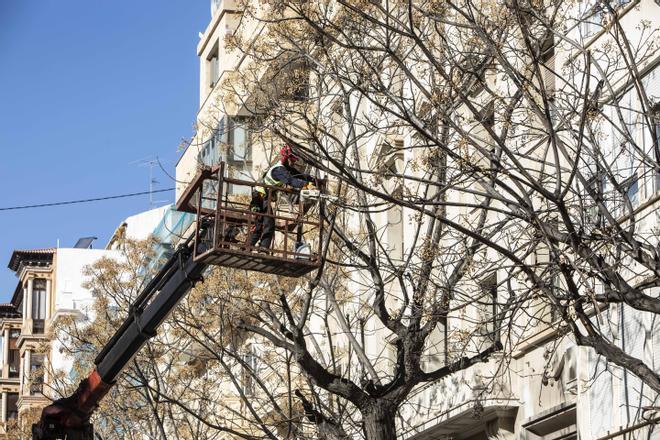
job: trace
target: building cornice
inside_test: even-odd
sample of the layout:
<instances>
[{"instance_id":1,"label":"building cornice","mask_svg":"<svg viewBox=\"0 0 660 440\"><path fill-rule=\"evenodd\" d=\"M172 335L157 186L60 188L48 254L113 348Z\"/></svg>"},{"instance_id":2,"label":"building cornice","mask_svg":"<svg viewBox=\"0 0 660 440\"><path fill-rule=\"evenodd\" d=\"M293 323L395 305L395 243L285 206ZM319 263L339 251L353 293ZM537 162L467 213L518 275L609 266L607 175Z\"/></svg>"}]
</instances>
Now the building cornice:
<instances>
[{"instance_id":1,"label":"building cornice","mask_svg":"<svg viewBox=\"0 0 660 440\"><path fill-rule=\"evenodd\" d=\"M237 9L229 8L223 8L214 16L204 32L203 36L198 44L197 49L197 55L200 57L214 34L216 29L223 18L227 14L234 14L241 13L241 11Z\"/></svg>"},{"instance_id":2,"label":"building cornice","mask_svg":"<svg viewBox=\"0 0 660 440\"><path fill-rule=\"evenodd\" d=\"M21 316L16 318L0 318L0 332L4 332L5 329L20 329L20 328L22 324L22 320Z\"/></svg>"},{"instance_id":3,"label":"building cornice","mask_svg":"<svg viewBox=\"0 0 660 440\"><path fill-rule=\"evenodd\" d=\"M8 268L17 273L20 265L26 262L36 262L48 264L52 263L53 256L56 252L56 248L42 248L44 249L22 250L14 250L8 264Z\"/></svg>"},{"instance_id":4,"label":"building cornice","mask_svg":"<svg viewBox=\"0 0 660 440\"><path fill-rule=\"evenodd\" d=\"M49 342L49 340L45 334L31 334L27 335L22 333L19 337L17 341L17 347L22 354L26 349L35 350L39 348L39 345L45 342Z\"/></svg>"}]
</instances>

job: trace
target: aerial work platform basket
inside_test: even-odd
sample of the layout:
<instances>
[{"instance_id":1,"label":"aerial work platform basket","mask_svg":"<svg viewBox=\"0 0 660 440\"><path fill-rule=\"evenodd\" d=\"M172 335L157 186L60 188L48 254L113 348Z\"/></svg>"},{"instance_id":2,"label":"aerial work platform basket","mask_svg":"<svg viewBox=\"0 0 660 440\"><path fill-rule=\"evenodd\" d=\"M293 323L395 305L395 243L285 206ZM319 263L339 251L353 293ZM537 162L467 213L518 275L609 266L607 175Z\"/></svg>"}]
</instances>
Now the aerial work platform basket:
<instances>
[{"instance_id":1,"label":"aerial work platform basket","mask_svg":"<svg viewBox=\"0 0 660 440\"><path fill-rule=\"evenodd\" d=\"M196 214L194 245L194 259L210 264L293 277L298 277L319 268L323 227L316 201L302 200L299 190L265 185L260 183L228 177L226 164L222 162L216 166L201 168L177 202L177 210ZM275 222L275 232L269 248L252 245L251 235L257 232L267 217ZM251 194L258 188L265 188L268 208L266 212L250 211Z\"/></svg>"}]
</instances>

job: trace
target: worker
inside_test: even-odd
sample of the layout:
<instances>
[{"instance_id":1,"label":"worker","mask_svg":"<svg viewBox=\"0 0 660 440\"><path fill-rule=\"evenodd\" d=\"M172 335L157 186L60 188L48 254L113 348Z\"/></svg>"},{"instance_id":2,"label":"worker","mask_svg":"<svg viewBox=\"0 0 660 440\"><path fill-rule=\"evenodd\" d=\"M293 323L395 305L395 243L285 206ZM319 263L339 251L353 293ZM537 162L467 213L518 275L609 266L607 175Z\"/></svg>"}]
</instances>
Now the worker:
<instances>
[{"instance_id":1,"label":"worker","mask_svg":"<svg viewBox=\"0 0 660 440\"><path fill-rule=\"evenodd\" d=\"M265 214L268 212L268 190L262 186L256 186L252 192L249 208L252 213ZM263 232L264 222L264 216L260 215L255 215L254 222L250 229L250 237L249 241L251 246L255 246L259 242Z\"/></svg>"},{"instance_id":2,"label":"worker","mask_svg":"<svg viewBox=\"0 0 660 440\"><path fill-rule=\"evenodd\" d=\"M268 169L263 178L264 184L273 187L290 187L298 189L315 189L316 179L312 176L301 172L293 166L300 159L295 154L293 148L285 144L280 151L280 161ZM266 215L264 216L256 216L254 225L251 232L250 243L253 247L258 242L260 247L269 248L271 244L275 229L275 220L272 216ZM254 213L273 214L269 201L277 201L277 192L270 188L256 187L252 194L250 208Z\"/></svg>"}]
</instances>

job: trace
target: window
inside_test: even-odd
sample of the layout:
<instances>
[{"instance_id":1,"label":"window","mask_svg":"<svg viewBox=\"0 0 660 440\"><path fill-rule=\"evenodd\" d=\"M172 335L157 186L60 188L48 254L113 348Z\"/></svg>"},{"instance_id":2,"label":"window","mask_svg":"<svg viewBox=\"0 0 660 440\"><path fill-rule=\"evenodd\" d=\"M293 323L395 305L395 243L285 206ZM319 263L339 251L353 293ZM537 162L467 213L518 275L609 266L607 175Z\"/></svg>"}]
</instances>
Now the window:
<instances>
[{"instance_id":1,"label":"window","mask_svg":"<svg viewBox=\"0 0 660 440\"><path fill-rule=\"evenodd\" d=\"M652 119L655 129L654 131L655 135L653 140L655 149L655 155L654 155L656 162L660 162L660 104L656 104L652 111Z\"/></svg>"},{"instance_id":2,"label":"window","mask_svg":"<svg viewBox=\"0 0 660 440\"><path fill-rule=\"evenodd\" d=\"M220 76L219 53L219 45L217 41L207 57L207 70L208 74L209 86L211 88L215 87Z\"/></svg>"},{"instance_id":3,"label":"window","mask_svg":"<svg viewBox=\"0 0 660 440\"><path fill-rule=\"evenodd\" d=\"M540 49L539 58L544 64L553 59L555 55L555 47L554 36L551 32L543 42Z\"/></svg>"},{"instance_id":4,"label":"window","mask_svg":"<svg viewBox=\"0 0 660 440\"><path fill-rule=\"evenodd\" d=\"M656 162L656 167L660 165L660 104L656 104L652 111L652 122L654 126L653 148L654 148L653 156ZM660 191L660 170L656 169L654 173L654 192Z\"/></svg>"},{"instance_id":5,"label":"window","mask_svg":"<svg viewBox=\"0 0 660 440\"><path fill-rule=\"evenodd\" d=\"M44 331L44 326L46 315L46 290L47 284L45 279L36 279L33 281L32 294L32 306L33 334L42 334Z\"/></svg>"},{"instance_id":6,"label":"window","mask_svg":"<svg viewBox=\"0 0 660 440\"><path fill-rule=\"evenodd\" d=\"M551 279L551 286L552 294L558 302L564 297L561 282L561 278L559 274L554 274ZM548 318L551 324L561 319L561 312L557 307L561 307L553 302L549 304L549 313Z\"/></svg>"},{"instance_id":7,"label":"window","mask_svg":"<svg viewBox=\"0 0 660 440\"><path fill-rule=\"evenodd\" d=\"M391 143L387 142L382 145L376 158L382 165L380 169L385 173L385 178L383 182L384 189L395 197L400 198L403 190L402 184L402 180L399 176L404 172L404 157L403 152L404 144L402 140L396 140ZM404 228L403 209L400 205L393 204L387 211L386 222L387 220L387 227L385 231L386 242L389 249L389 257L395 260L403 261L404 253Z\"/></svg>"},{"instance_id":8,"label":"window","mask_svg":"<svg viewBox=\"0 0 660 440\"><path fill-rule=\"evenodd\" d=\"M228 129L229 161L244 162L251 161L250 134L248 128L247 118L235 118L229 118Z\"/></svg>"},{"instance_id":9,"label":"window","mask_svg":"<svg viewBox=\"0 0 660 440\"><path fill-rule=\"evenodd\" d=\"M629 201L633 209L637 207L639 203L639 184L637 174L635 173L619 182L619 189L607 185L611 188L606 192L607 196L608 208L612 213L616 217L624 216L628 214L628 206L627 202Z\"/></svg>"},{"instance_id":10,"label":"window","mask_svg":"<svg viewBox=\"0 0 660 440\"><path fill-rule=\"evenodd\" d=\"M18 415L18 393L7 393L7 420L17 419Z\"/></svg>"},{"instance_id":11,"label":"window","mask_svg":"<svg viewBox=\"0 0 660 440\"><path fill-rule=\"evenodd\" d=\"M242 373L243 390L245 394L249 396L254 394L255 390L255 382L254 377L257 372L257 359L255 351L253 346L249 345L245 353L242 357L243 362Z\"/></svg>"},{"instance_id":12,"label":"window","mask_svg":"<svg viewBox=\"0 0 660 440\"><path fill-rule=\"evenodd\" d=\"M486 126L492 129L495 123L495 110L494 101L495 100L491 101L482 108L478 116L479 118L479 122L483 123Z\"/></svg>"},{"instance_id":13,"label":"window","mask_svg":"<svg viewBox=\"0 0 660 440\"><path fill-rule=\"evenodd\" d=\"M639 200L638 195L638 191L639 189L637 176L633 174L624 184L624 189L626 192L626 196L630 202L633 207L637 206Z\"/></svg>"},{"instance_id":14,"label":"window","mask_svg":"<svg viewBox=\"0 0 660 440\"><path fill-rule=\"evenodd\" d=\"M486 339L490 344L500 340L499 330L497 323L497 277L495 272L480 283L481 296L477 302L478 312L478 333ZM481 347L483 349L488 347Z\"/></svg>"},{"instance_id":15,"label":"window","mask_svg":"<svg viewBox=\"0 0 660 440\"><path fill-rule=\"evenodd\" d=\"M310 69L305 65L299 65L294 67L283 76L283 92L281 96L283 100L292 101L304 101L309 98L310 86Z\"/></svg>"},{"instance_id":16,"label":"window","mask_svg":"<svg viewBox=\"0 0 660 440\"><path fill-rule=\"evenodd\" d=\"M551 34L542 42L539 53L539 60L541 64L542 86L545 90L550 100L554 99L555 89L556 91L555 60L555 46L554 35ZM551 109L551 113L553 113L553 109Z\"/></svg>"},{"instance_id":17,"label":"window","mask_svg":"<svg viewBox=\"0 0 660 440\"><path fill-rule=\"evenodd\" d=\"M220 151L219 144L220 144L217 133L216 131L204 144L200 152L199 157L199 161L203 164L208 166L212 166L218 163L220 158Z\"/></svg>"},{"instance_id":18,"label":"window","mask_svg":"<svg viewBox=\"0 0 660 440\"><path fill-rule=\"evenodd\" d=\"M16 329L11 329L9 335L9 351L8 353L9 357L8 361L9 365L9 371L8 378L19 378L20 360L20 355L17 343L20 336L20 330Z\"/></svg>"},{"instance_id":19,"label":"window","mask_svg":"<svg viewBox=\"0 0 660 440\"><path fill-rule=\"evenodd\" d=\"M238 179L252 181L250 173L251 167L251 138L248 125L250 121L246 118L238 117L233 117L228 119L227 127L228 134L227 139L228 143L227 160L230 170L231 176ZM235 185L229 184L228 190L230 194L238 195L239 194L250 194L250 187L242 185Z\"/></svg>"},{"instance_id":20,"label":"window","mask_svg":"<svg viewBox=\"0 0 660 440\"><path fill-rule=\"evenodd\" d=\"M30 394L38 394L43 392L44 374L44 355L32 353L30 358L31 362L30 369L30 375L29 379L30 381Z\"/></svg>"},{"instance_id":21,"label":"window","mask_svg":"<svg viewBox=\"0 0 660 440\"><path fill-rule=\"evenodd\" d=\"M460 67L461 73L465 74L465 80L464 85L468 87L467 94L472 98L476 97L486 89L486 78L488 69L492 67L487 61L487 57L481 55L473 52L465 57Z\"/></svg>"},{"instance_id":22,"label":"window","mask_svg":"<svg viewBox=\"0 0 660 440\"><path fill-rule=\"evenodd\" d=\"M620 185L621 193L615 190L613 195L614 199L614 212L616 216L623 216L628 214L626 201L629 201L633 209L637 206L639 201L638 192L639 188L637 175L634 174L624 180Z\"/></svg>"},{"instance_id":23,"label":"window","mask_svg":"<svg viewBox=\"0 0 660 440\"><path fill-rule=\"evenodd\" d=\"M583 39L587 39L602 29L603 15L602 7L599 2L583 1L580 6L581 14L579 21L579 26L580 34Z\"/></svg>"},{"instance_id":24,"label":"window","mask_svg":"<svg viewBox=\"0 0 660 440\"><path fill-rule=\"evenodd\" d=\"M439 321L437 325L429 335L426 342L424 354L422 358L423 365L425 370L428 371L439 368L447 364L448 351L447 340L448 327L447 324L447 318L443 317ZM396 361L396 353L394 349L393 361ZM394 344L388 343L388 346L394 348Z\"/></svg>"},{"instance_id":25,"label":"window","mask_svg":"<svg viewBox=\"0 0 660 440\"><path fill-rule=\"evenodd\" d=\"M242 117L233 117L223 116L219 121L214 133L206 139L198 155L198 162L207 166L217 165L221 160L227 163L230 177L245 180L253 180L249 172L252 168L251 139L249 128L249 119ZM248 186L236 186L229 184L228 190L229 194L248 194L250 190ZM217 184L210 182L205 182L204 194L214 199L217 189ZM208 199L203 202L205 207L215 209Z\"/></svg>"},{"instance_id":26,"label":"window","mask_svg":"<svg viewBox=\"0 0 660 440\"><path fill-rule=\"evenodd\" d=\"M291 56L284 56L277 65L274 65L267 77L263 80L268 82L267 87L276 93L279 100L284 103L287 101L305 101L309 98L310 86L310 77L312 66L302 58L295 57L292 52Z\"/></svg>"},{"instance_id":27,"label":"window","mask_svg":"<svg viewBox=\"0 0 660 440\"><path fill-rule=\"evenodd\" d=\"M198 162L199 162L207 166L213 166L220 162L223 157L222 154L222 145L227 136L226 129L226 118L223 116L219 121L217 126L209 138L204 140L203 146L198 155Z\"/></svg>"},{"instance_id":28,"label":"window","mask_svg":"<svg viewBox=\"0 0 660 440\"><path fill-rule=\"evenodd\" d=\"M19 377L19 370L20 362L19 349L10 349L8 358L9 366L9 378L15 378Z\"/></svg>"},{"instance_id":29,"label":"window","mask_svg":"<svg viewBox=\"0 0 660 440\"><path fill-rule=\"evenodd\" d=\"M586 212L585 221L588 224L598 228L603 226L603 217L598 206L598 203L603 201L604 199L605 177L595 175L588 179L586 183L587 187L589 190L584 198L586 207L585 214ZM593 197L589 194L592 193Z\"/></svg>"}]
</instances>

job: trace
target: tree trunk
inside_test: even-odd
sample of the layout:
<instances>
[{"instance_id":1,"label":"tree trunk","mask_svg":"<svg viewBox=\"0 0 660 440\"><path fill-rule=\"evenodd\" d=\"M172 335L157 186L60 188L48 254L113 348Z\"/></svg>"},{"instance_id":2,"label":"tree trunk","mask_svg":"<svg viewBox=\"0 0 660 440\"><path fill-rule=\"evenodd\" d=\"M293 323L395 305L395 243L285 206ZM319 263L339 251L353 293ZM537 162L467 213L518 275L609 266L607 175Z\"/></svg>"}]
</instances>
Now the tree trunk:
<instances>
[{"instance_id":1,"label":"tree trunk","mask_svg":"<svg viewBox=\"0 0 660 440\"><path fill-rule=\"evenodd\" d=\"M396 440L396 430L395 423L396 409L386 405L375 403L362 412L365 435L367 440Z\"/></svg>"}]
</instances>

